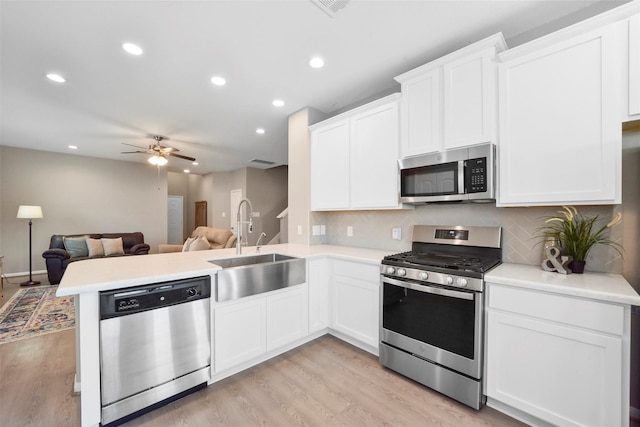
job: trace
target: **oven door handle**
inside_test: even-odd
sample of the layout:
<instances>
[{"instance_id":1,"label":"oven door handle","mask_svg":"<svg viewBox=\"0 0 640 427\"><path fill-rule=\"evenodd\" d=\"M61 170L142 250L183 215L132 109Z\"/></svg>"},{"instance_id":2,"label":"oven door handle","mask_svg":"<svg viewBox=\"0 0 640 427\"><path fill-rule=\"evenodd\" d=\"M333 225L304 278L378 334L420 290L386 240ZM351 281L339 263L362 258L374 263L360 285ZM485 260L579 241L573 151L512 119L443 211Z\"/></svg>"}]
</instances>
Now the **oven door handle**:
<instances>
[{"instance_id":1,"label":"oven door handle","mask_svg":"<svg viewBox=\"0 0 640 427\"><path fill-rule=\"evenodd\" d=\"M420 285L415 283L402 281L386 277L383 277L383 284L385 283L396 286L401 287L407 288L418 291L428 293L468 300L473 300L474 298L473 292L464 292L451 290L425 285Z\"/></svg>"}]
</instances>

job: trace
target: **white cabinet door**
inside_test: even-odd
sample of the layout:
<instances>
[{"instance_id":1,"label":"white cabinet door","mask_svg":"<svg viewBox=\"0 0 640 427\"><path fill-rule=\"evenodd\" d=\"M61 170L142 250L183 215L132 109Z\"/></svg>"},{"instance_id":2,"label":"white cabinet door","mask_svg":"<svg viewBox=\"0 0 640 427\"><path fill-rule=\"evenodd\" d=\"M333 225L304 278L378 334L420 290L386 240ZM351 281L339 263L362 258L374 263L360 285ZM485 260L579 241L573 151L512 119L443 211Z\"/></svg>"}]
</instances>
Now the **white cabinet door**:
<instances>
[{"instance_id":1,"label":"white cabinet door","mask_svg":"<svg viewBox=\"0 0 640 427\"><path fill-rule=\"evenodd\" d=\"M441 100L442 96L441 75L441 68L436 68L410 80L402 82L401 87L402 96L401 105L401 156L405 157L438 151L442 148Z\"/></svg>"},{"instance_id":2,"label":"white cabinet door","mask_svg":"<svg viewBox=\"0 0 640 427\"><path fill-rule=\"evenodd\" d=\"M499 65L499 174L498 206L580 204L612 204L621 202L621 138L619 102L620 81L617 25L609 25L601 29L535 50L531 48L523 54L506 52L501 57L505 62Z\"/></svg>"},{"instance_id":3,"label":"white cabinet door","mask_svg":"<svg viewBox=\"0 0 640 427\"><path fill-rule=\"evenodd\" d=\"M393 94L311 126L311 210L399 209L403 206L399 203L398 152L399 136L398 123L399 119L398 108L399 94Z\"/></svg>"},{"instance_id":4,"label":"white cabinet door","mask_svg":"<svg viewBox=\"0 0 640 427\"><path fill-rule=\"evenodd\" d=\"M379 304L380 298L379 291L379 267L340 260L333 260L331 328L372 347L379 348Z\"/></svg>"},{"instance_id":5,"label":"white cabinet door","mask_svg":"<svg viewBox=\"0 0 640 427\"><path fill-rule=\"evenodd\" d=\"M355 208L373 208L398 207L398 166L399 136L398 123L399 119L397 102L393 102L354 116L351 121L350 181L351 185L351 200L350 207Z\"/></svg>"},{"instance_id":6,"label":"white cabinet door","mask_svg":"<svg viewBox=\"0 0 640 427\"><path fill-rule=\"evenodd\" d=\"M488 315L487 336L487 374L486 378L487 396L555 425L574 426L614 426L627 425L622 418L622 340L618 338L557 324L514 315L490 311Z\"/></svg>"},{"instance_id":7,"label":"white cabinet door","mask_svg":"<svg viewBox=\"0 0 640 427\"><path fill-rule=\"evenodd\" d=\"M214 360L215 372L219 372L256 357L266 352L266 301L264 297L230 304L214 309Z\"/></svg>"},{"instance_id":8,"label":"white cabinet door","mask_svg":"<svg viewBox=\"0 0 640 427\"><path fill-rule=\"evenodd\" d=\"M629 120L637 120L640 116L640 14L631 17L629 20L628 55L628 110Z\"/></svg>"},{"instance_id":9,"label":"white cabinet door","mask_svg":"<svg viewBox=\"0 0 640 427\"><path fill-rule=\"evenodd\" d=\"M349 141L350 135L349 120L345 119L313 131L311 141L311 168L310 172L311 188L311 210L349 208L349 181L350 177L349 164L350 159L349 150Z\"/></svg>"},{"instance_id":10,"label":"white cabinet door","mask_svg":"<svg viewBox=\"0 0 640 427\"><path fill-rule=\"evenodd\" d=\"M286 345L306 336L308 331L307 290L306 285L298 285L275 294L267 296L267 352Z\"/></svg>"},{"instance_id":11,"label":"white cabinet door","mask_svg":"<svg viewBox=\"0 0 640 427\"><path fill-rule=\"evenodd\" d=\"M496 82L496 66L493 60L496 53L495 48L491 48L448 63L443 66L444 86L444 148L448 149L495 141L495 134L497 125L495 116L497 87Z\"/></svg>"},{"instance_id":12,"label":"white cabinet door","mask_svg":"<svg viewBox=\"0 0 640 427\"><path fill-rule=\"evenodd\" d=\"M495 142L497 125L496 116L497 105L496 67L495 60L496 54L507 49L502 34L498 33L401 75L395 78L401 85L402 98L401 105L401 158L482 143Z\"/></svg>"},{"instance_id":13,"label":"white cabinet door","mask_svg":"<svg viewBox=\"0 0 640 427\"><path fill-rule=\"evenodd\" d=\"M309 308L308 307L309 317L309 332L311 333L326 329L329 325L329 307L330 273L329 261L326 257L321 259L312 259L307 262L307 273Z\"/></svg>"}]
</instances>

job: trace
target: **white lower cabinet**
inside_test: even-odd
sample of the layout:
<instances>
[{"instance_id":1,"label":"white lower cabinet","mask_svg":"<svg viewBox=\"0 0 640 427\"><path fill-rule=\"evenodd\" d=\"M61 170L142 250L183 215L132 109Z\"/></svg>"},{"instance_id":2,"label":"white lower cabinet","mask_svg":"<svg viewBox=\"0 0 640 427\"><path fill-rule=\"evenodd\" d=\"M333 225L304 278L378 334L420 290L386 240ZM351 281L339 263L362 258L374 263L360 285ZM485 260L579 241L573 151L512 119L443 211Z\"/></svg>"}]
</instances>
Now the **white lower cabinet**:
<instances>
[{"instance_id":1,"label":"white lower cabinet","mask_svg":"<svg viewBox=\"0 0 640 427\"><path fill-rule=\"evenodd\" d=\"M307 288L306 283L260 296L245 298L214 308L214 372L220 372L256 358L270 351L277 349L304 337L308 334Z\"/></svg>"},{"instance_id":2,"label":"white lower cabinet","mask_svg":"<svg viewBox=\"0 0 640 427\"><path fill-rule=\"evenodd\" d=\"M309 300L309 333L317 332L329 327L329 303L330 297L329 293L330 285L330 262L328 258L310 259L307 264L307 277Z\"/></svg>"},{"instance_id":3,"label":"white lower cabinet","mask_svg":"<svg viewBox=\"0 0 640 427\"><path fill-rule=\"evenodd\" d=\"M515 416L534 416L530 421L534 424L548 423L560 426L622 426L628 424L628 383L624 382L625 362L629 364L624 345L624 307L619 305L492 284L488 284L486 361L486 392L489 405Z\"/></svg>"},{"instance_id":4,"label":"white lower cabinet","mask_svg":"<svg viewBox=\"0 0 640 427\"><path fill-rule=\"evenodd\" d=\"M283 292L267 296L266 300L267 346L267 351L269 351L277 349L306 336L308 332L308 321L307 298L306 286L302 285L294 287L286 292Z\"/></svg>"},{"instance_id":5,"label":"white lower cabinet","mask_svg":"<svg viewBox=\"0 0 640 427\"><path fill-rule=\"evenodd\" d=\"M379 269L377 265L365 264L340 260L332 260L332 271L331 296L332 300L331 321L331 328L373 349L379 349L379 304L380 298Z\"/></svg>"},{"instance_id":6,"label":"white lower cabinet","mask_svg":"<svg viewBox=\"0 0 640 427\"><path fill-rule=\"evenodd\" d=\"M214 365L215 371L219 372L256 357L266 352L267 345L266 308L266 298L259 298L246 301L240 301L214 309Z\"/></svg>"}]
</instances>

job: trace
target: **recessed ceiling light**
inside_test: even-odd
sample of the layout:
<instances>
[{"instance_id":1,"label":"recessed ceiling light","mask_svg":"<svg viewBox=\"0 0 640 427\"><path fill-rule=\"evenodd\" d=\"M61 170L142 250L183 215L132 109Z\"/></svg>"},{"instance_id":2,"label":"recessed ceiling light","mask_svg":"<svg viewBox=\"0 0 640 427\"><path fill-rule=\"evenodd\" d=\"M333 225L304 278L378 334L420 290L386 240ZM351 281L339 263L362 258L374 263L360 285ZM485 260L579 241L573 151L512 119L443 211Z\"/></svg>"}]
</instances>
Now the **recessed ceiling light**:
<instances>
[{"instance_id":1,"label":"recessed ceiling light","mask_svg":"<svg viewBox=\"0 0 640 427\"><path fill-rule=\"evenodd\" d=\"M196 166L200 164L199 163L195 161L191 163L193 164L192 165Z\"/></svg>"},{"instance_id":2,"label":"recessed ceiling light","mask_svg":"<svg viewBox=\"0 0 640 427\"><path fill-rule=\"evenodd\" d=\"M184 169L184 171L182 172L186 173L190 173L190 170L188 169Z\"/></svg>"},{"instance_id":3,"label":"recessed ceiling light","mask_svg":"<svg viewBox=\"0 0 640 427\"><path fill-rule=\"evenodd\" d=\"M211 82L215 85L218 86L222 86L226 84L226 80L224 78L217 76L215 76L211 78Z\"/></svg>"},{"instance_id":4,"label":"recessed ceiling light","mask_svg":"<svg viewBox=\"0 0 640 427\"><path fill-rule=\"evenodd\" d=\"M256 131L257 134L265 134L265 130L262 128L257 128Z\"/></svg>"},{"instance_id":5,"label":"recessed ceiling light","mask_svg":"<svg viewBox=\"0 0 640 427\"><path fill-rule=\"evenodd\" d=\"M55 82L62 83L66 82L66 79L60 75L58 74L52 73L50 73L46 75L47 78Z\"/></svg>"},{"instance_id":6,"label":"recessed ceiling light","mask_svg":"<svg viewBox=\"0 0 640 427\"><path fill-rule=\"evenodd\" d=\"M78 146L72 145L68 145L68 148L73 150L77 150L78 148Z\"/></svg>"},{"instance_id":7,"label":"recessed ceiling light","mask_svg":"<svg viewBox=\"0 0 640 427\"><path fill-rule=\"evenodd\" d=\"M125 43L121 46L125 51L133 55L141 55L143 52L142 48L137 45L130 43Z\"/></svg>"},{"instance_id":8,"label":"recessed ceiling light","mask_svg":"<svg viewBox=\"0 0 640 427\"><path fill-rule=\"evenodd\" d=\"M284 101L282 100L277 99L273 101L272 104L277 107L281 107L285 105Z\"/></svg>"},{"instance_id":9,"label":"recessed ceiling light","mask_svg":"<svg viewBox=\"0 0 640 427\"><path fill-rule=\"evenodd\" d=\"M309 65L313 68L322 68L324 65L324 61L322 58L318 57L315 57L310 60Z\"/></svg>"}]
</instances>

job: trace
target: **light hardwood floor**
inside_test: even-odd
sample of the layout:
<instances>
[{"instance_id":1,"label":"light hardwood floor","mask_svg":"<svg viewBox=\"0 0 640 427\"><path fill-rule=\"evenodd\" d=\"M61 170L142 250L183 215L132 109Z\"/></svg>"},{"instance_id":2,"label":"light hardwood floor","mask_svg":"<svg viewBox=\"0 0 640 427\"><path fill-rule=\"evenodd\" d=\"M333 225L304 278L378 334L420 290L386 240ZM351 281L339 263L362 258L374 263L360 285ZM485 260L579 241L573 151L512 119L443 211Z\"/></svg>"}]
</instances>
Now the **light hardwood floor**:
<instances>
[{"instance_id":1,"label":"light hardwood floor","mask_svg":"<svg viewBox=\"0 0 640 427\"><path fill-rule=\"evenodd\" d=\"M381 367L374 356L330 336L325 336L129 422L127 426L342 426L371 426L378 425L409 426L513 426L522 424L488 407L477 412ZM79 426L80 397L72 393L74 373L74 330L70 330L0 345L0 426Z\"/></svg>"},{"instance_id":2,"label":"light hardwood floor","mask_svg":"<svg viewBox=\"0 0 640 427\"><path fill-rule=\"evenodd\" d=\"M331 336L325 336L311 342L129 422L126 426L293 426L518 426L523 424L488 407L475 411L382 367L374 356ZM75 345L74 330L68 330L0 345L0 426L50 426L80 426L80 397L72 393L75 365ZM20 286L9 285L11 294ZM640 427L640 423L632 420L631 426ZM12 282L21 283L16 277ZM8 298L6 291L3 304Z\"/></svg>"}]
</instances>

